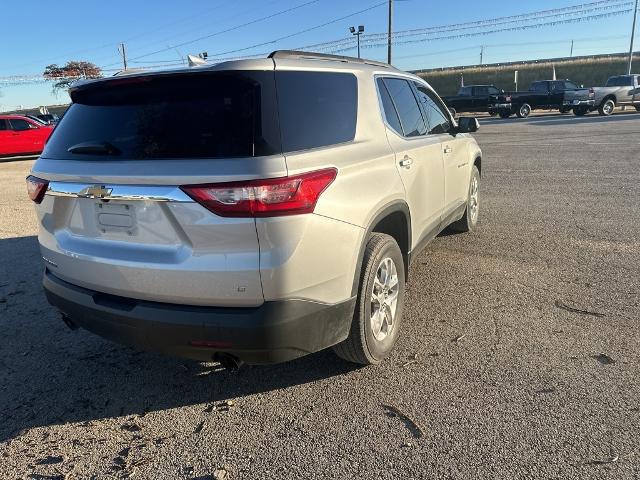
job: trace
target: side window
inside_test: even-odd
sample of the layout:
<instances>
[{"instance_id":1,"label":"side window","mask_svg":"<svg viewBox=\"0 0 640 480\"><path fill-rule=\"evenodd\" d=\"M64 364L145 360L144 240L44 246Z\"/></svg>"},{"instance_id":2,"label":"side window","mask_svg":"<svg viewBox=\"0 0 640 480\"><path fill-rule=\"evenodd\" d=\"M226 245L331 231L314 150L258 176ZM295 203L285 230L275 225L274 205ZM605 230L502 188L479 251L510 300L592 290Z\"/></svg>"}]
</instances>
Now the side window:
<instances>
[{"instance_id":1,"label":"side window","mask_svg":"<svg viewBox=\"0 0 640 480\"><path fill-rule=\"evenodd\" d=\"M480 86L482 87L476 87L475 90L474 95L479 96L485 96L489 94L488 87L484 86Z\"/></svg>"},{"instance_id":2,"label":"side window","mask_svg":"<svg viewBox=\"0 0 640 480\"><path fill-rule=\"evenodd\" d=\"M0 131L7 130L8 130L8 126L7 125L6 120L2 119L0 119Z\"/></svg>"},{"instance_id":3,"label":"side window","mask_svg":"<svg viewBox=\"0 0 640 480\"><path fill-rule=\"evenodd\" d=\"M429 125L429 134L439 134L448 133L451 127L448 115L443 110L440 104L436 99L432 92L422 85L416 84L416 88L418 92L419 99L427 116L427 120Z\"/></svg>"},{"instance_id":4,"label":"side window","mask_svg":"<svg viewBox=\"0 0 640 480\"><path fill-rule=\"evenodd\" d=\"M575 90L579 88L573 83L568 81L566 81L565 83L564 81L565 89L570 90Z\"/></svg>"},{"instance_id":5,"label":"side window","mask_svg":"<svg viewBox=\"0 0 640 480\"><path fill-rule=\"evenodd\" d=\"M385 118L390 127L400 135L403 135L402 127L396 110L392 100L382 78L377 78L377 86L381 100Z\"/></svg>"},{"instance_id":6,"label":"side window","mask_svg":"<svg viewBox=\"0 0 640 480\"><path fill-rule=\"evenodd\" d=\"M30 129L30 125L26 120L20 119L9 119L13 131L23 131L28 130Z\"/></svg>"},{"instance_id":7,"label":"side window","mask_svg":"<svg viewBox=\"0 0 640 480\"><path fill-rule=\"evenodd\" d=\"M396 78L385 78L384 82L396 108L405 137L414 137L426 134L427 128L419 107L410 85L407 80Z\"/></svg>"},{"instance_id":8,"label":"side window","mask_svg":"<svg viewBox=\"0 0 640 480\"><path fill-rule=\"evenodd\" d=\"M472 94L472 87L463 87L459 90L458 95L463 96L471 96Z\"/></svg>"},{"instance_id":9,"label":"side window","mask_svg":"<svg viewBox=\"0 0 640 480\"><path fill-rule=\"evenodd\" d=\"M352 141L356 132L358 97L358 87L355 75L348 73L301 71L276 71L276 77L282 144L284 152L296 151L327 146Z\"/></svg>"},{"instance_id":10,"label":"side window","mask_svg":"<svg viewBox=\"0 0 640 480\"><path fill-rule=\"evenodd\" d=\"M547 91L546 84L543 82L536 82L531 85L531 90L537 92L545 92Z\"/></svg>"},{"instance_id":11,"label":"side window","mask_svg":"<svg viewBox=\"0 0 640 480\"><path fill-rule=\"evenodd\" d=\"M550 90L554 92L564 90L564 82L560 81L554 81L550 83Z\"/></svg>"},{"instance_id":12,"label":"side window","mask_svg":"<svg viewBox=\"0 0 640 480\"><path fill-rule=\"evenodd\" d=\"M500 91L495 87L488 87L488 94L491 95L496 95L500 94Z\"/></svg>"}]
</instances>

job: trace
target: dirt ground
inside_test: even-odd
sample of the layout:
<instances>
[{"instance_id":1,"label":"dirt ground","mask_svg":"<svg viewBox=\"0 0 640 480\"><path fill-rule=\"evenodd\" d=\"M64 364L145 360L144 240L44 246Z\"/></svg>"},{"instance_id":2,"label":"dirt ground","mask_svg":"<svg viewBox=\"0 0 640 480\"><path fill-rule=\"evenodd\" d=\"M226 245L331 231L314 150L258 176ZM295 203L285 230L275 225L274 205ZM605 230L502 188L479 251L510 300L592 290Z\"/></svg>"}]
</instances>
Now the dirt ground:
<instances>
[{"instance_id":1,"label":"dirt ground","mask_svg":"<svg viewBox=\"0 0 640 480\"><path fill-rule=\"evenodd\" d=\"M535 115L526 120L485 119L476 137L484 150L481 193L481 224L476 234L440 235L416 261L410 278L401 337L393 355L379 367L355 368L326 351L285 364L226 371L216 366L137 352L82 331L70 331L43 297L35 215L25 192L24 179L32 162L0 162L0 479L152 478L157 479L334 479L640 479L640 113L620 113L609 118Z\"/></svg>"}]
</instances>

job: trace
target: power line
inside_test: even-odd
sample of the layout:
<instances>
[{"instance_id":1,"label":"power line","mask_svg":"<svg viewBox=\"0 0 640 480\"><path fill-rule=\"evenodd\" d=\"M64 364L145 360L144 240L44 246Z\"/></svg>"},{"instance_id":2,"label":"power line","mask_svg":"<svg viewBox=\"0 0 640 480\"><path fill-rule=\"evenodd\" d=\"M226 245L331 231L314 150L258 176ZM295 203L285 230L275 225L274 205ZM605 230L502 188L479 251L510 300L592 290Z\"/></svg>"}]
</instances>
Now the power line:
<instances>
[{"instance_id":1,"label":"power line","mask_svg":"<svg viewBox=\"0 0 640 480\"><path fill-rule=\"evenodd\" d=\"M310 0L306 2L257 19L225 29L206 35L187 41L183 42L164 48L148 53L131 58L130 60L137 60L169 50L187 45L235 30L251 25L291 12L315 3L317 3L321 0Z\"/></svg>"},{"instance_id":2,"label":"power line","mask_svg":"<svg viewBox=\"0 0 640 480\"><path fill-rule=\"evenodd\" d=\"M387 0L386 0L364 9L326 22L306 29L274 39L238 49L230 50L229 51L210 54L210 57L216 57L244 51L263 46L276 43L280 41L312 31L346 19L374 9L386 4Z\"/></svg>"},{"instance_id":3,"label":"power line","mask_svg":"<svg viewBox=\"0 0 640 480\"><path fill-rule=\"evenodd\" d=\"M408 30L393 32L391 37L398 39L405 37L436 34L445 32L480 29L503 24L522 23L527 21L538 20L545 18L559 18L565 16L585 15L586 13L609 10L623 6L631 5L631 0L602 0L599 1L551 10L538 11L505 17L500 17L470 22ZM312 45L304 48L313 48L319 50L329 50L339 47L347 46L351 49L354 42L352 38L347 37ZM375 42L387 39L388 32L367 34L362 36L362 42Z\"/></svg>"},{"instance_id":4,"label":"power line","mask_svg":"<svg viewBox=\"0 0 640 480\"><path fill-rule=\"evenodd\" d=\"M450 40L477 37L478 36L484 36L502 32L522 31L551 26L556 26L577 23L587 22L631 13L631 9L626 9L602 14L592 15L533 24L516 26L469 33L460 33L452 35L441 36L398 41L393 42L397 44L411 44L428 42L442 40ZM376 48L386 46L386 42L375 42L363 43L362 48ZM354 47L350 46L344 48L334 49L330 53L341 53L352 49Z\"/></svg>"}]
</instances>

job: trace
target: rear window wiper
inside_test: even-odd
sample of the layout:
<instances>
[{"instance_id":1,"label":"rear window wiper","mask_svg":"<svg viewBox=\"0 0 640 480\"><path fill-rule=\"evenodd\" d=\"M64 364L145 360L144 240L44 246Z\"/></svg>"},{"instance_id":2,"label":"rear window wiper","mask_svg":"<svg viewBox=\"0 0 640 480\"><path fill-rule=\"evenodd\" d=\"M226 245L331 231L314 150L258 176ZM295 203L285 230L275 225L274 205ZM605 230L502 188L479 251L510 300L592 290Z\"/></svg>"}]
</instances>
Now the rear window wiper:
<instances>
[{"instance_id":1,"label":"rear window wiper","mask_svg":"<svg viewBox=\"0 0 640 480\"><path fill-rule=\"evenodd\" d=\"M103 142L89 141L85 142L79 143L68 148L68 152L76 154L111 155L120 155L121 151L115 146L108 142Z\"/></svg>"}]
</instances>

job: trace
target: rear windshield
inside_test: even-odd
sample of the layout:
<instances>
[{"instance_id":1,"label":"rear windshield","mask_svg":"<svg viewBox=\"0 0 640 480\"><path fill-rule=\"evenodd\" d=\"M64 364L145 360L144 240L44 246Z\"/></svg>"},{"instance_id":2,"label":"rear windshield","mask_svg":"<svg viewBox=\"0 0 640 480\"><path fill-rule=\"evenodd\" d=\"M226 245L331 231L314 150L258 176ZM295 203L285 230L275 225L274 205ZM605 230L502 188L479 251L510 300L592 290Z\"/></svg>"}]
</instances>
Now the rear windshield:
<instances>
[{"instance_id":1,"label":"rear windshield","mask_svg":"<svg viewBox=\"0 0 640 480\"><path fill-rule=\"evenodd\" d=\"M628 86L633 86L633 77L631 76L619 76L617 77L613 77L609 78L606 85L607 87Z\"/></svg>"},{"instance_id":2,"label":"rear windshield","mask_svg":"<svg viewBox=\"0 0 640 480\"><path fill-rule=\"evenodd\" d=\"M146 77L124 77L79 88L71 93L73 102L48 142L42 156L47 158L89 160L255 157L327 146L352 141L355 136L357 112L357 79L353 74L329 72L271 71L235 71L168 74ZM100 147L87 152L87 145Z\"/></svg>"},{"instance_id":3,"label":"rear windshield","mask_svg":"<svg viewBox=\"0 0 640 480\"><path fill-rule=\"evenodd\" d=\"M94 160L101 156L71 153L67 150L81 144L110 144L119 153L105 156L106 159L212 158L247 157L273 154L281 151L275 106L273 72L242 72L224 73L209 73L179 74L148 77L125 77L72 91L73 103L66 113L47 144L43 156L51 158L90 158Z\"/></svg>"}]
</instances>

